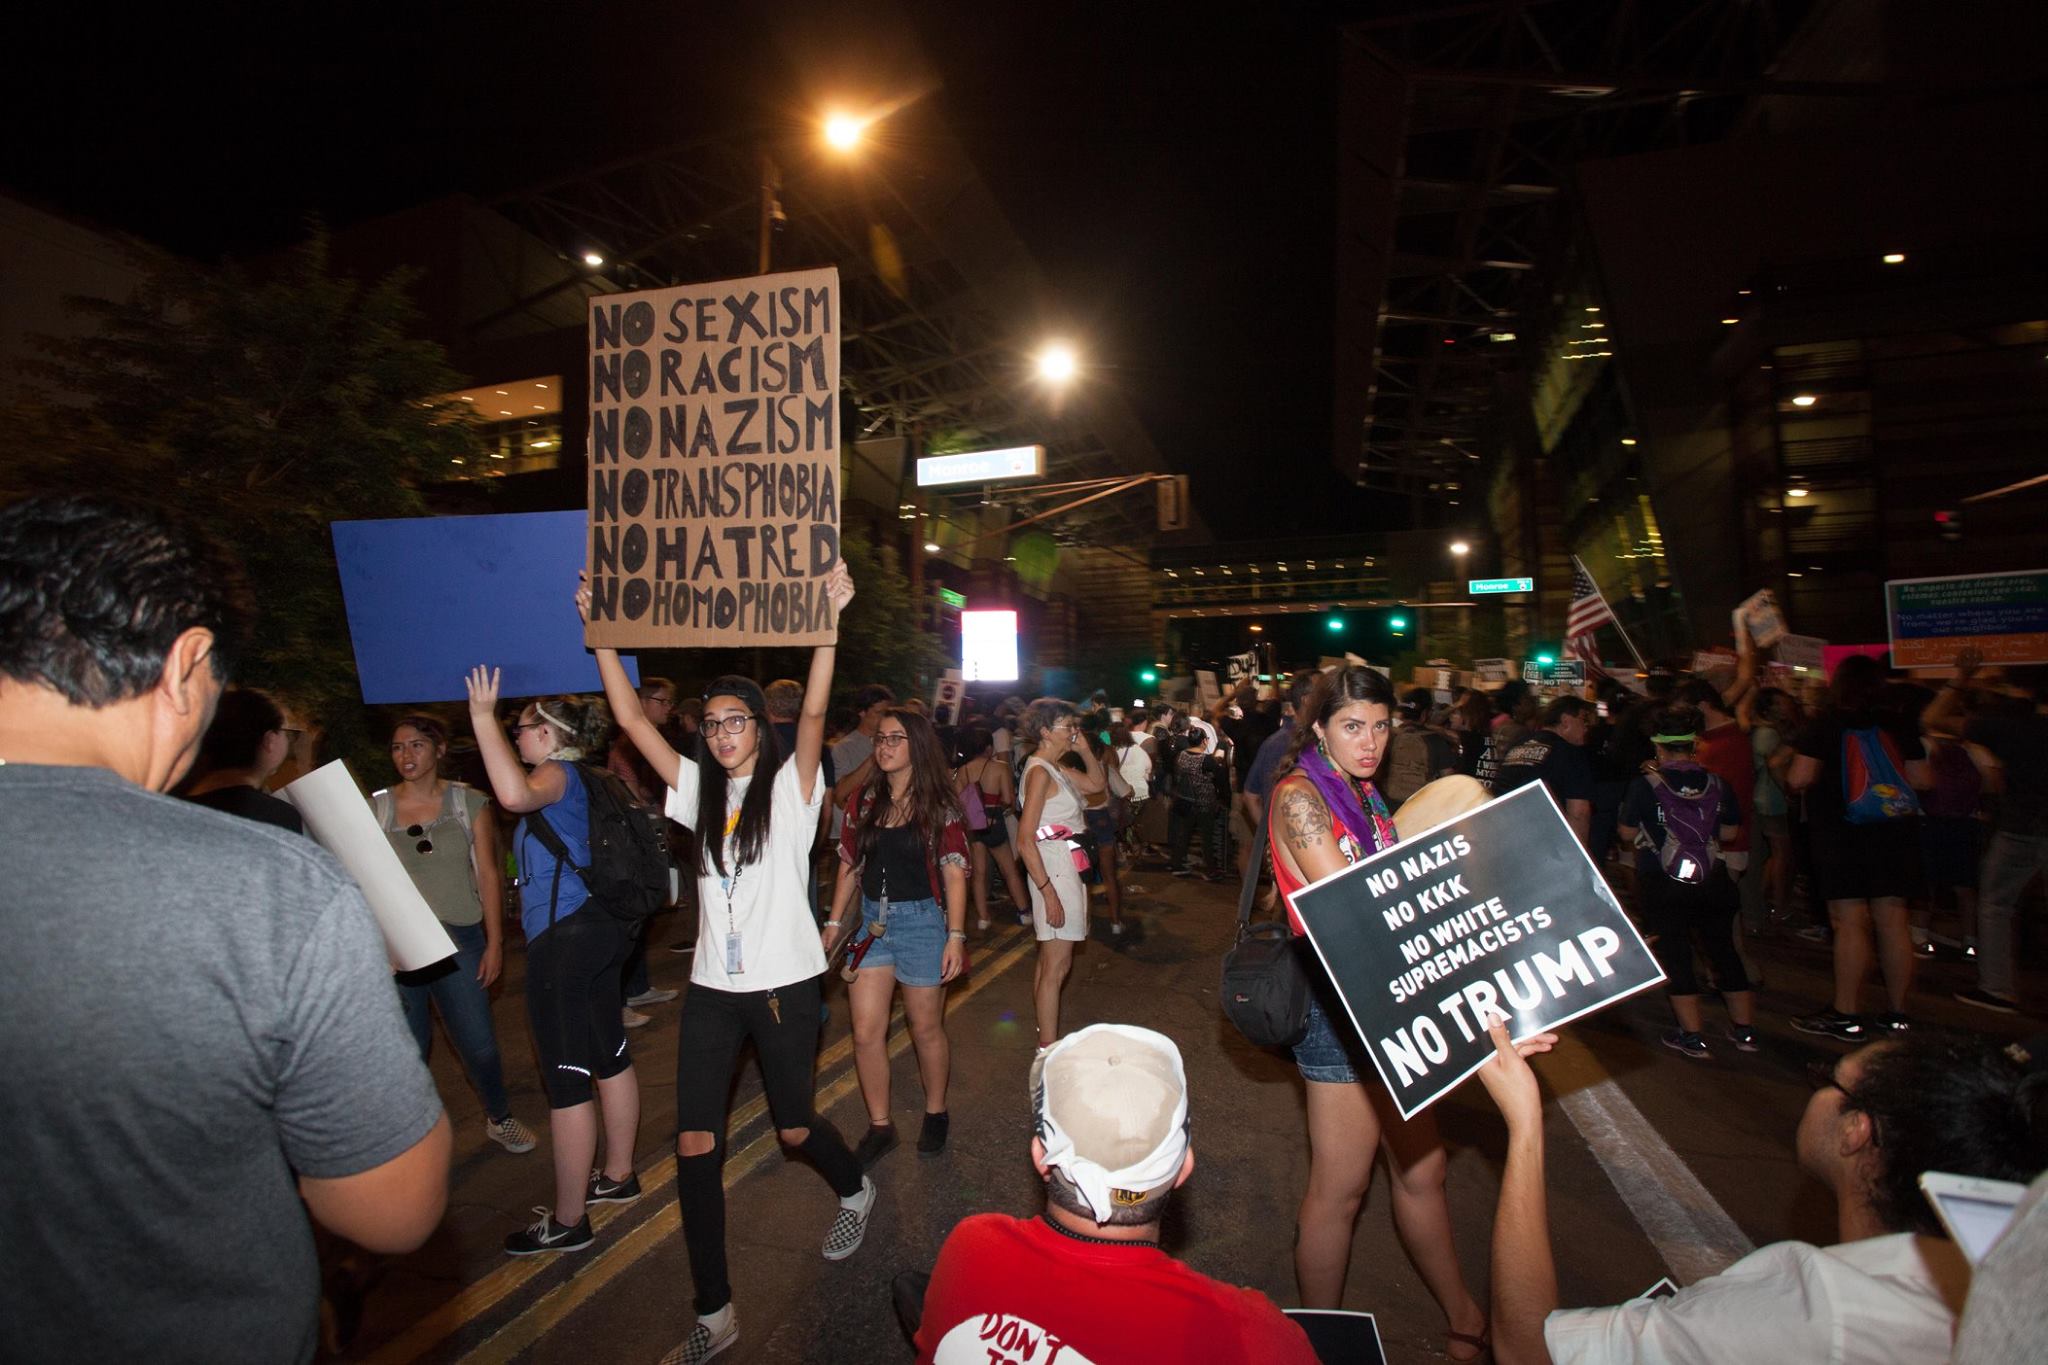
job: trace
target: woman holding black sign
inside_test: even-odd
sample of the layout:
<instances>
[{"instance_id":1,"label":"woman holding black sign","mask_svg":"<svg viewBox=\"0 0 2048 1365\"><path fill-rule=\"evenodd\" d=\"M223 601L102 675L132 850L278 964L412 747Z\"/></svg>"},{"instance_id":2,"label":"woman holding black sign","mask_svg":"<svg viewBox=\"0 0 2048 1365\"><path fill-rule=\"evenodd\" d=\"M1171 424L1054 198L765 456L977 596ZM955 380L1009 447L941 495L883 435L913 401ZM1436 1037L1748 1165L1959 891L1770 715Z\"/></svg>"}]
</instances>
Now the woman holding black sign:
<instances>
[{"instance_id":1,"label":"woman holding black sign","mask_svg":"<svg viewBox=\"0 0 2048 1365\"><path fill-rule=\"evenodd\" d=\"M1403 1121L1346 1022L1321 967L1311 964L1317 987L1306 1034L1293 1051L1306 1088L1311 1160L1308 1186L1300 1208L1295 1255L1298 1284L1304 1308L1334 1309L1341 1305L1356 1218L1371 1182L1377 1151L1387 1154L1396 1228L1417 1271L1446 1315L1452 1361L1477 1360L1489 1347L1487 1317L1463 1278L1455 1250L1445 1188L1447 1157L1432 1116ZM1291 901L1297 891L1393 844L1399 836L1373 780L1385 755L1395 697L1387 679L1370 668L1350 667L1326 672L1306 701L1274 792L1268 824L1276 876L1295 933L1305 933Z\"/></svg>"},{"instance_id":2,"label":"woman holding black sign","mask_svg":"<svg viewBox=\"0 0 2048 1365\"><path fill-rule=\"evenodd\" d=\"M860 1247L877 1192L839 1133L815 1109L815 1067L825 960L809 901L810 855L825 791L820 765L836 647L814 647L792 754L786 763L759 684L742 677L718 677L704 688L700 748L694 760L685 760L647 719L614 649L596 649L599 669L621 727L668 786L666 814L697 833L698 948L679 1026L677 1061L677 1197L695 1290L696 1323L668 1359L702 1361L730 1347L739 1335L725 1249L725 1198L721 1170L735 1064L745 1042L754 1043L770 1113L783 1146L808 1158L840 1199L821 1251L826 1259L842 1260ZM837 617L855 595L851 578L842 562L823 585ZM578 609L589 619L588 583L577 594Z\"/></svg>"}]
</instances>

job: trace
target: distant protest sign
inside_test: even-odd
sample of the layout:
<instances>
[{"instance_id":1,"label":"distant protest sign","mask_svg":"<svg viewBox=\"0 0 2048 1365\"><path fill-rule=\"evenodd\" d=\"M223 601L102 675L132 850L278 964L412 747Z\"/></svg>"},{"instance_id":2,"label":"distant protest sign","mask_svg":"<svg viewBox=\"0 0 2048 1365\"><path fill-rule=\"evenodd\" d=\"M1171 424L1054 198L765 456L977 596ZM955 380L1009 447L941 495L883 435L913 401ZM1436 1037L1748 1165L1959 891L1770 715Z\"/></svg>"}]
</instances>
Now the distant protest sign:
<instances>
[{"instance_id":1,"label":"distant protest sign","mask_svg":"<svg viewBox=\"0 0 2048 1365\"><path fill-rule=\"evenodd\" d=\"M2026 664L2048 662L2048 569L2005 573L1887 581L1885 588L1893 665L1900 668L1948 667L1963 648L1974 648L1991 664Z\"/></svg>"},{"instance_id":2,"label":"distant protest sign","mask_svg":"<svg viewBox=\"0 0 2048 1365\"><path fill-rule=\"evenodd\" d=\"M1734 619L1738 644L1745 630L1757 648L1769 648L1778 643L1785 633L1784 621L1773 592L1768 588L1754 594L1735 609Z\"/></svg>"},{"instance_id":3,"label":"distant protest sign","mask_svg":"<svg viewBox=\"0 0 2048 1365\"><path fill-rule=\"evenodd\" d=\"M1404 1118L1411 1118L1471 1075L1493 1053L1485 1022L1491 1013L1505 1014L1516 1041L1560 1025L1661 982L1664 975L1541 783L1532 783L1399 843L1294 895L1293 902L1364 1046Z\"/></svg>"},{"instance_id":4,"label":"distant protest sign","mask_svg":"<svg viewBox=\"0 0 2048 1365\"><path fill-rule=\"evenodd\" d=\"M624 648L820 644L836 641L836 622L824 580L839 559L839 392L841 297L837 270L827 269L595 297L590 302L589 567L592 603L587 643Z\"/></svg>"}]
</instances>

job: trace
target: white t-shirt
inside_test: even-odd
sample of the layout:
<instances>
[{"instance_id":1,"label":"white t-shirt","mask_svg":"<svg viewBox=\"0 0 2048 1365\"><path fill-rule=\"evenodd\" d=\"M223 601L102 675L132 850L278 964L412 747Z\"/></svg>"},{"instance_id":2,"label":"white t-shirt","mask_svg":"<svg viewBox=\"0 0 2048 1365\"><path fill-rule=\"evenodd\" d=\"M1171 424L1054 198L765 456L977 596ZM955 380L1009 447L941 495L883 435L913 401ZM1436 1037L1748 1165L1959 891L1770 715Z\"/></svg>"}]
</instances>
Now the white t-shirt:
<instances>
[{"instance_id":1,"label":"white t-shirt","mask_svg":"<svg viewBox=\"0 0 2048 1365\"><path fill-rule=\"evenodd\" d=\"M1153 760L1141 745L1133 744L1124 752L1120 762L1120 773L1132 793L1131 799L1137 801L1148 799L1150 794L1150 780L1153 769Z\"/></svg>"},{"instance_id":2,"label":"white t-shirt","mask_svg":"<svg viewBox=\"0 0 2048 1365\"><path fill-rule=\"evenodd\" d=\"M810 799L803 797L794 758L784 762L775 774L768 837L760 859L741 868L729 884L710 865L697 876L701 923L691 983L729 992L765 991L818 976L827 969L818 929L809 909L809 859L824 794L823 770L814 773ZM667 799L666 815L686 827L694 827L699 795L697 765L685 759ZM733 822L753 777L728 781L728 825ZM728 935L738 931L742 971L727 972ZM726 862L728 873L735 871L729 847ZM722 832L704 832L699 837L722 837Z\"/></svg>"},{"instance_id":3,"label":"white t-shirt","mask_svg":"<svg viewBox=\"0 0 2048 1365\"><path fill-rule=\"evenodd\" d=\"M1945 1240L1899 1233L1825 1247L1786 1241L1763 1247L1721 1272L1665 1299L1637 1300L1612 1307L1556 1311L1544 1321L1545 1342L1556 1365L1603 1365L1607 1362L1653 1362L1657 1365L1720 1365L1724 1362L1779 1361L1809 1365L1918 1365L1949 1361L1958 1308L1969 1284L1969 1267L1957 1248Z\"/></svg>"}]
</instances>

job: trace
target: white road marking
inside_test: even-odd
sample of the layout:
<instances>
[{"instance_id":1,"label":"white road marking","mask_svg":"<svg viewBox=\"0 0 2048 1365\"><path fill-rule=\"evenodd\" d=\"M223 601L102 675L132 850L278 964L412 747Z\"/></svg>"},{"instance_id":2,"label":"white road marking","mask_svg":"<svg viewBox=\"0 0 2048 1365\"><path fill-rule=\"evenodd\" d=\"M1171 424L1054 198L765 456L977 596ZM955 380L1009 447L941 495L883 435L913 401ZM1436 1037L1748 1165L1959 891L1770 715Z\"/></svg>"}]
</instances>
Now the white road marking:
<instances>
[{"instance_id":1,"label":"white road marking","mask_svg":"<svg viewBox=\"0 0 2048 1365\"><path fill-rule=\"evenodd\" d=\"M1752 1242L1583 1045L1566 1036L1542 1064L1543 1073L1560 1095L1559 1108L1568 1116L1678 1283L1688 1285L1717 1273L1755 1249Z\"/></svg>"}]
</instances>

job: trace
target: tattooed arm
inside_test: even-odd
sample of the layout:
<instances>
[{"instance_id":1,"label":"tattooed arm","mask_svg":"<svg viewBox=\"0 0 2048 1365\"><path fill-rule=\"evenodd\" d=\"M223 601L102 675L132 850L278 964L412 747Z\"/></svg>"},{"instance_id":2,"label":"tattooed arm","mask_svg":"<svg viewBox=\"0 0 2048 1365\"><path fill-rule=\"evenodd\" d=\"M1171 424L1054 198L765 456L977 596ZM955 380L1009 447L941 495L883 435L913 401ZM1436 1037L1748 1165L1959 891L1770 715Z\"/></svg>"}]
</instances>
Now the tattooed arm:
<instances>
[{"instance_id":1,"label":"tattooed arm","mask_svg":"<svg viewBox=\"0 0 2048 1365\"><path fill-rule=\"evenodd\" d=\"M1297 774L1282 781L1275 789L1272 822L1279 835L1277 843L1280 853L1305 882L1313 882L1341 870L1348 865L1337 845L1335 830L1328 808L1308 778Z\"/></svg>"}]
</instances>

